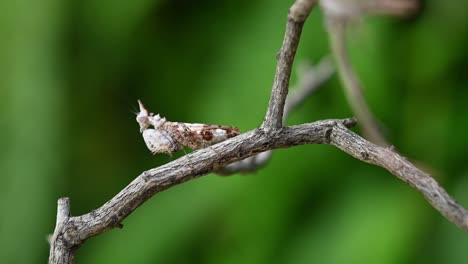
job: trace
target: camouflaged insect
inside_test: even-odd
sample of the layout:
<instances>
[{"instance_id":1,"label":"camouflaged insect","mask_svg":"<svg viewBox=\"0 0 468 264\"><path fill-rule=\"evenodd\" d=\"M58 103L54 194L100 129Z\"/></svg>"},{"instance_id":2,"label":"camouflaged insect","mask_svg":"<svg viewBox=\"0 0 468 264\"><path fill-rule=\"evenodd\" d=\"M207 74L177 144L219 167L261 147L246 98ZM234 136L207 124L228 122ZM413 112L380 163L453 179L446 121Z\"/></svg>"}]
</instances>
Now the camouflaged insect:
<instances>
[{"instance_id":1,"label":"camouflaged insect","mask_svg":"<svg viewBox=\"0 0 468 264\"><path fill-rule=\"evenodd\" d=\"M193 149L203 148L220 142L233 137L239 135L239 130L235 127L228 126L212 125L193 123L171 122L166 120L166 118L162 118L159 114L155 115L147 110L144 106L141 101L138 100L140 111L137 115L136 119L140 126L140 131L148 148L153 154L160 153L166 153L170 154L178 150L182 149L186 146Z\"/></svg>"}]
</instances>

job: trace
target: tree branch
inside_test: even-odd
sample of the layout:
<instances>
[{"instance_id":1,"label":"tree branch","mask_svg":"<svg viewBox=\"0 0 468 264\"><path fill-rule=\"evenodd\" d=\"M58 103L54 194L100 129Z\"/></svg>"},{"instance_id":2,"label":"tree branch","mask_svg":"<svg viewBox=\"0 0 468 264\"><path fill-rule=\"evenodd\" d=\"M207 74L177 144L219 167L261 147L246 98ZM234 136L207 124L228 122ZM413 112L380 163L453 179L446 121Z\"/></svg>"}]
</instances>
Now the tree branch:
<instances>
[{"instance_id":1,"label":"tree branch","mask_svg":"<svg viewBox=\"0 0 468 264\"><path fill-rule=\"evenodd\" d=\"M70 216L70 202L68 197L58 199L56 226L54 232L50 241L51 246L50 249L49 259L49 263L73 263L74 258L73 245L68 245L68 238L64 237L65 233L64 231L67 226L67 222Z\"/></svg>"},{"instance_id":2,"label":"tree branch","mask_svg":"<svg viewBox=\"0 0 468 264\"><path fill-rule=\"evenodd\" d=\"M369 142L347 129L355 125L355 120L351 119L342 120L328 120L289 127L284 127L272 133L266 133L261 128L250 131L212 146L194 152L162 166L144 172L103 206L87 214L68 218L68 209L63 210L62 201L68 202L67 198L59 199L59 211L57 224L52 241L50 263L72 263L73 257L73 251L89 238L116 227L121 227L121 222L138 207L154 195L173 186L215 171L229 164L267 150L282 148L305 144L331 144L360 160L383 167L422 193L435 209L464 230L468 230L468 212L446 193L430 175L422 172L404 158L390 149L381 147Z\"/></svg>"},{"instance_id":3,"label":"tree branch","mask_svg":"<svg viewBox=\"0 0 468 264\"><path fill-rule=\"evenodd\" d=\"M59 201L57 225L52 239L49 263L73 263L73 251L89 238L116 227L121 227L121 222L138 207L154 195L173 186L215 171L231 163L241 160L258 153L273 149L282 148L305 144L321 144L329 142L329 137L333 127L339 123L347 127L355 126L355 122L352 118L343 120L328 120L295 126L282 128L272 133L266 133L261 128L250 131L212 146L193 152L174 161L151 170L145 171L114 197L99 208L81 216L68 216L69 209L63 210L63 200L68 204L68 198L61 198Z\"/></svg>"},{"instance_id":4,"label":"tree branch","mask_svg":"<svg viewBox=\"0 0 468 264\"><path fill-rule=\"evenodd\" d=\"M379 145L385 146L389 145L381 133L376 121L366 102L362 93L362 86L350 62L346 48L345 41L345 36L346 20L339 17L329 15L327 18L327 24L330 40L331 49L337 63L338 71L340 77L343 83L344 90L352 110L360 124L363 130L365 137Z\"/></svg>"},{"instance_id":5,"label":"tree branch","mask_svg":"<svg viewBox=\"0 0 468 264\"><path fill-rule=\"evenodd\" d=\"M321 87L324 82L330 79L335 72L335 67L332 60L329 56L324 57L318 64L314 66L308 64L302 69L298 68L298 81L296 85L291 90L291 94L288 95L284 108L283 125L285 125L287 118L291 112L299 106L310 96Z\"/></svg>"},{"instance_id":6,"label":"tree branch","mask_svg":"<svg viewBox=\"0 0 468 264\"><path fill-rule=\"evenodd\" d=\"M306 19L317 2L314 0L297 0L289 10L286 30L282 46L277 56L278 61L271 95L268 108L262 127L268 132L268 131L282 127L283 114L286 97L288 92L290 76L295 54L298 46L303 26Z\"/></svg>"},{"instance_id":7,"label":"tree branch","mask_svg":"<svg viewBox=\"0 0 468 264\"><path fill-rule=\"evenodd\" d=\"M395 16L407 16L415 13L419 7L419 2L416 0L350 0L346 1L338 0L321 0L320 5L326 15L327 26L331 49L337 63L338 72L343 84L344 90L349 103L352 110L359 122L363 130L365 137L377 144L383 146L388 146L390 145L385 139L380 130L379 126L364 97L361 83L350 62L349 56L346 47L346 28L350 21L356 20L368 14L383 14Z\"/></svg>"},{"instance_id":8,"label":"tree branch","mask_svg":"<svg viewBox=\"0 0 468 264\"><path fill-rule=\"evenodd\" d=\"M330 57L327 56L321 60L318 64L313 66L308 64L297 70L298 79L296 87L292 88L291 91L286 100L283 118L283 125L285 125L286 120L290 113L300 105L319 88L320 88L325 81L329 80L335 71L335 68ZM237 162L230 164L216 172L217 175L227 176L238 173L244 174L253 173L266 164L272 158L272 151L266 151Z\"/></svg>"},{"instance_id":9,"label":"tree branch","mask_svg":"<svg viewBox=\"0 0 468 264\"><path fill-rule=\"evenodd\" d=\"M362 9L364 14L381 15L397 16L402 17L409 16L415 14L420 8L420 4L418 0L380 0L378 1L372 1L363 6Z\"/></svg>"},{"instance_id":10,"label":"tree branch","mask_svg":"<svg viewBox=\"0 0 468 264\"><path fill-rule=\"evenodd\" d=\"M392 148L384 148L367 141L340 124L334 126L330 138L330 143L359 160L385 168L391 173L399 178L423 194L426 200L445 217L467 232L468 230L468 211L460 205L451 197L445 191L432 176L422 171L417 168L405 158L393 151Z\"/></svg>"},{"instance_id":11,"label":"tree branch","mask_svg":"<svg viewBox=\"0 0 468 264\"><path fill-rule=\"evenodd\" d=\"M320 0L320 5L327 15L346 20L355 20L367 15L382 15L399 16L401 17L413 15L420 9L420 4L418 0L344 0Z\"/></svg>"},{"instance_id":12,"label":"tree branch","mask_svg":"<svg viewBox=\"0 0 468 264\"><path fill-rule=\"evenodd\" d=\"M99 208L81 216L70 216L69 198L61 198L58 202L57 222L51 241L49 263L73 263L75 250L89 238L116 227L122 227L121 222L137 208L154 195L173 186L218 170L228 165L265 151L305 144L331 144L360 160L383 167L422 193L429 202L446 217L464 230L468 230L468 212L446 193L430 175L421 171L404 158L390 149L380 147L369 142L347 129L355 125L355 119L328 120L288 127L282 127L283 113L291 68L303 23L316 1L297 0L290 10L285 38L280 54L271 97L266 117L261 127L206 148L196 151L167 164L144 172L114 197Z\"/></svg>"}]
</instances>

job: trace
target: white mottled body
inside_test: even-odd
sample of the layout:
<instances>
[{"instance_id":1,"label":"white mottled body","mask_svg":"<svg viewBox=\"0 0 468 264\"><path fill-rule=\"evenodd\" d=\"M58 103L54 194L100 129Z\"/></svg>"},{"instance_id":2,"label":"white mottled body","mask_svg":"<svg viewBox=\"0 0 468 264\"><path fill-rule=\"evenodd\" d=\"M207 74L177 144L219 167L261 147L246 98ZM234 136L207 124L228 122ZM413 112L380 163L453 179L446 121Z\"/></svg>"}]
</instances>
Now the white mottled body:
<instances>
[{"instance_id":1,"label":"white mottled body","mask_svg":"<svg viewBox=\"0 0 468 264\"><path fill-rule=\"evenodd\" d=\"M149 150L154 153L158 153L162 152L171 153L176 151L177 149L177 145L173 139L169 135L166 131L153 129L147 129L142 132L143 138Z\"/></svg>"},{"instance_id":2,"label":"white mottled body","mask_svg":"<svg viewBox=\"0 0 468 264\"><path fill-rule=\"evenodd\" d=\"M206 147L220 142L232 137L237 136L239 133L238 128L227 126L212 125L193 123L169 122L165 118L161 118L159 114L155 115L149 112L139 100L140 111L136 119L139 124L145 142L149 150L154 153L171 153L184 148L184 146L194 149ZM155 128L150 128L152 126Z\"/></svg>"}]
</instances>

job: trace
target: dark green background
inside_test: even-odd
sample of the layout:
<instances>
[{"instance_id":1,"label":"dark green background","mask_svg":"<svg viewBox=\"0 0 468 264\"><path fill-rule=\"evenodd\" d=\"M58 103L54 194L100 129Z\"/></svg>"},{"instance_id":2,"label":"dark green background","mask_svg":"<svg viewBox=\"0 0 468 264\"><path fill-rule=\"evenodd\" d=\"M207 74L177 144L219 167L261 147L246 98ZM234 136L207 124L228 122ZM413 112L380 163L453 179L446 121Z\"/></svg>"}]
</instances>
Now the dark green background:
<instances>
[{"instance_id":1,"label":"dark green background","mask_svg":"<svg viewBox=\"0 0 468 264\"><path fill-rule=\"evenodd\" d=\"M71 1L49 0L35 1L0 1L0 263L44 263L48 255L47 235L54 230L57 197L71 197L73 215L83 214L102 205L143 171L175 159L165 155L150 155L143 142L135 120L136 100L141 99L153 110L174 121L236 125L244 132L260 125L267 106L276 62L275 55L282 42L287 10L293 1L169 1L143 0L125 1L97 0ZM468 237L431 207L420 194L382 169L358 161L330 146L310 145L276 151L269 165L254 175L223 178L211 175L178 186L155 196L126 219L122 230L113 230L87 241L78 251L77 263L452 263L463 263L468 258ZM399 150L437 178L463 205L468 206L468 167L466 134L468 130L468 60L467 55L468 25L465 1L433 1L426 1L423 13L412 19L369 18L354 24L348 38L354 64L363 81L366 97L373 111L385 127L388 138ZM321 90L290 116L289 125L329 118L342 118L352 116L335 75ZM330 52L321 10L314 10L305 27L296 59L317 61Z\"/></svg>"}]
</instances>

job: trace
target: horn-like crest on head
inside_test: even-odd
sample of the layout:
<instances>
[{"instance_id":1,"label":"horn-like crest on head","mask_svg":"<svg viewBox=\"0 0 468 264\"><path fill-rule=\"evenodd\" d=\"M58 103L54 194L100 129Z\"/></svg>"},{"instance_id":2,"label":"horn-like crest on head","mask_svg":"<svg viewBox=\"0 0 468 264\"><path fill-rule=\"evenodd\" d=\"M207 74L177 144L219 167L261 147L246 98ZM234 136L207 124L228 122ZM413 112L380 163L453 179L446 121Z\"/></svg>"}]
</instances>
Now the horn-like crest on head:
<instances>
[{"instance_id":1,"label":"horn-like crest on head","mask_svg":"<svg viewBox=\"0 0 468 264\"><path fill-rule=\"evenodd\" d=\"M140 126L140 132L142 132L147 129L150 125L149 118L152 116L139 99L138 102L140 111L137 115L136 120L139 124Z\"/></svg>"}]
</instances>

